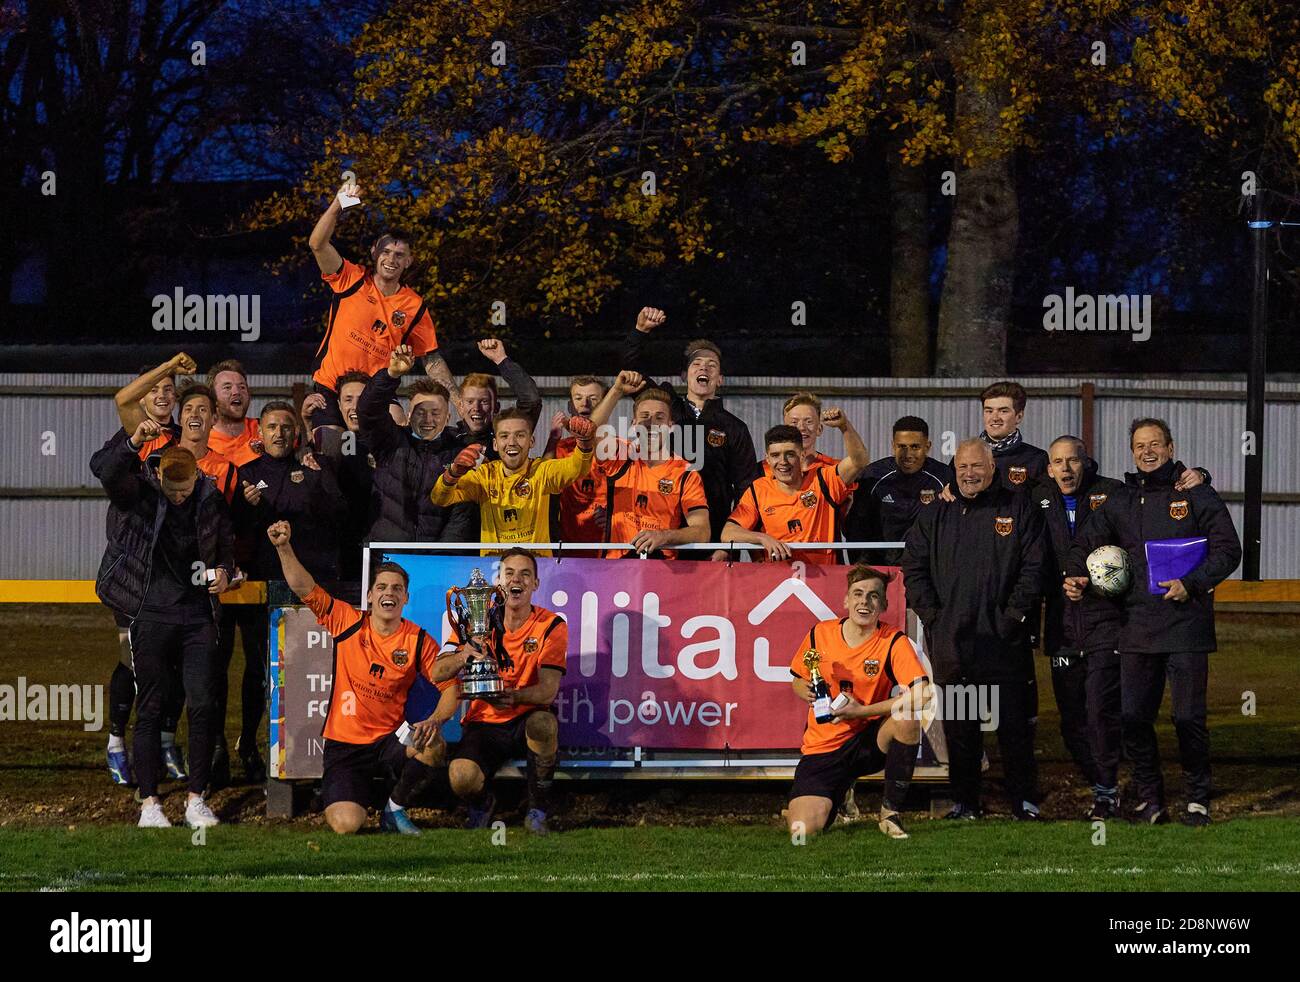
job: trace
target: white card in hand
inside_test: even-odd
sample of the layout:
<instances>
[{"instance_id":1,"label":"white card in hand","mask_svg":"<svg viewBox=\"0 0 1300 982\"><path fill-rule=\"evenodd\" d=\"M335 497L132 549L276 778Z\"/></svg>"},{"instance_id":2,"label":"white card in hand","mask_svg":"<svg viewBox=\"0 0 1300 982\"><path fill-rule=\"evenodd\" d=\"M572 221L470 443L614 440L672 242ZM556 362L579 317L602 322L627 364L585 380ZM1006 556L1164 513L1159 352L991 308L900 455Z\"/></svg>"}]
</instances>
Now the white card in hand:
<instances>
[{"instance_id":1,"label":"white card in hand","mask_svg":"<svg viewBox=\"0 0 1300 982\"><path fill-rule=\"evenodd\" d=\"M411 735L411 728L408 721L403 721L400 727L396 730L395 734L400 743L405 746L413 746L413 738Z\"/></svg>"},{"instance_id":2,"label":"white card in hand","mask_svg":"<svg viewBox=\"0 0 1300 982\"><path fill-rule=\"evenodd\" d=\"M337 198L340 204L341 208L346 209L354 206L360 204L360 198L347 193L347 189L341 189L338 193Z\"/></svg>"}]
</instances>

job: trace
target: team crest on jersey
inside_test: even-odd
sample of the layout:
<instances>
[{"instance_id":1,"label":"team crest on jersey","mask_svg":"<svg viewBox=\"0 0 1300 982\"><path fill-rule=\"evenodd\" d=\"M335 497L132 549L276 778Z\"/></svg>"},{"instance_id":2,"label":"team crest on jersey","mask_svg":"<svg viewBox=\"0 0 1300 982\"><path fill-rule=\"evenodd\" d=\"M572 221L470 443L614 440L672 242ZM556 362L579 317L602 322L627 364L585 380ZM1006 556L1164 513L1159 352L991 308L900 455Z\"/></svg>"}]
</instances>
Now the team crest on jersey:
<instances>
[{"instance_id":1,"label":"team crest on jersey","mask_svg":"<svg viewBox=\"0 0 1300 982\"><path fill-rule=\"evenodd\" d=\"M525 477L521 477L515 484L513 489L516 496L523 498L530 497L532 490L531 485Z\"/></svg>"},{"instance_id":2,"label":"team crest on jersey","mask_svg":"<svg viewBox=\"0 0 1300 982\"><path fill-rule=\"evenodd\" d=\"M720 430L710 428L706 435L706 440L709 445L715 447L722 447L726 441L726 436L725 432Z\"/></svg>"},{"instance_id":3,"label":"team crest on jersey","mask_svg":"<svg viewBox=\"0 0 1300 982\"><path fill-rule=\"evenodd\" d=\"M1027 468L1023 466L1012 466L1008 468L1008 477L1012 484L1019 485L1024 483L1027 477Z\"/></svg>"},{"instance_id":4,"label":"team crest on jersey","mask_svg":"<svg viewBox=\"0 0 1300 982\"><path fill-rule=\"evenodd\" d=\"M920 492L919 497L920 501L924 505L932 504L936 496L934 489L925 489Z\"/></svg>"},{"instance_id":5,"label":"team crest on jersey","mask_svg":"<svg viewBox=\"0 0 1300 982\"><path fill-rule=\"evenodd\" d=\"M305 478L305 473L301 470L295 470L290 473L290 481L296 484L301 483Z\"/></svg>"},{"instance_id":6,"label":"team crest on jersey","mask_svg":"<svg viewBox=\"0 0 1300 982\"><path fill-rule=\"evenodd\" d=\"M879 674L880 666L880 660L872 658L864 660L863 667L865 675L870 679L874 679Z\"/></svg>"},{"instance_id":7,"label":"team crest on jersey","mask_svg":"<svg viewBox=\"0 0 1300 982\"><path fill-rule=\"evenodd\" d=\"M401 310L396 310L391 313L391 318L394 326L398 328L402 327L406 319L407 315L405 311Z\"/></svg>"},{"instance_id":8,"label":"team crest on jersey","mask_svg":"<svg viewBox=\"0 0 1300 982\"><path fill-rule=\"evenodd\" d=\"M392 658L395 665L399 667L404 667L407 663L409 659L409 652L405 649L398 649L393 652Z\"/></svg>"},{"instance_id":9,"label":"team crest on jersey","mask_svg":"<svg viewBox=\"0 0 1300 982\"><path fill-rule=\"evenodd\" d=\"M1002 536L1008 536L1012 533L1014 524L1013 517L996 516L995 519L995 531Z\"/></svg>"},{"instance_id":10,"label":"team crest on jersey","mask_svg":"<svg viewBox=\"0 0 1300 982\"><path fill-rule=\"evenodd\" d=\"M670 478L666 478L658 480L658 489L661 494L671 494L674 487L674 481Z\"/></svg>"},{"instance_id":11,"label":"team crest on jersey","mask_svg":"<svg viewBox=\"0 0 1300 982\"><path fill-rule=\"evenodd\" d=\"M811 490L800 493L800 500L803 505L810 508L816 506L818 499L816 493Z\"/></svg>"},{"instance_id":12,"label":"team crest on jersey","mask_svg":"<svg viewBox=\"0 0 1300 982\"><path fill-rule=\"evenodd\" d=\"M1090 510L1095 510L1101 506L1107 499L1109 495L1102 493L1089 495Z\"/></svg>"},{"instance_id":13,"label":"team crest on jersey","mask_svg":"<svg viewBox=\"0 0 1300 982\"><path fill-rule=\"evenodd\" d=\"M1189 505L1187 499L1183 499L1176 501L1170 501L1169 510L1170 517L1176 520L1181 520L1188 516L1189 510Z\"/></svg>"},{"instance_id":14,"label":"team crest on jersey","mask_svg":"<svg viewBox=\"0 0 1300 982\"><path fill-rule=\"evenodd\" d=\"M528 637L523 644L523 652L526 654L531 654L536 653L539 647L539 640L535 637Z\"/></svg>"}]
</instances>

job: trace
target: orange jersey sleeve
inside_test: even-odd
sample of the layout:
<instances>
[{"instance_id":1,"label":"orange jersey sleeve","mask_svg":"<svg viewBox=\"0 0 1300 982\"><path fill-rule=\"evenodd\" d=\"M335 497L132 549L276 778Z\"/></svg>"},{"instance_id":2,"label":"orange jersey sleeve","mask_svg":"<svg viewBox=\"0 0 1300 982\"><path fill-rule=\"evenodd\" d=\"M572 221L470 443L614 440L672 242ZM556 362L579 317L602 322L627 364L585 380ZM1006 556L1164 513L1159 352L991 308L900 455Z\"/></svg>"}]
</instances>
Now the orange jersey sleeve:
<instances>
[{"instance_id":1,"label":"orange jersey sleeve","mask_svg":"<svg viewBox=\"0 0 1300 982\"><path fill-rule=\"evenodd\" d=\"M334 292L341 293L353 286L365 276L365 268L344 258L340 269L331 275L322 273L321 277L324 282L328 283Z\"/></svg>"},{"instance_id":2,"label":"orange jersey sleeve","mask_svg":"<svg viewBox=\"0 0 1300 982\"><path fill-rule=\"evenodd\" d=\"M826 486L831 498L832 504L836 507L840 506L847 498L857 483L852 485L846 484L840 476L837 466L824 466L820 468L826 482Z\"/></svg>"},{"instance_id":3,"label":"orange jersey sleeve","mask_svg":"<svg viewBox=\"0 0 1300 982\"><path fill-rule=\"evenodd\" d=\"M339 601L317 584L303 599L304 604L312 610L320 624L332 635L339 635L362 619L362 614L347 603Z\"/></svg>"},{"instance_id":4,"label":"orange jersey sleeve","mask_svg":"<svg viewBox=\"0 0 1300 982\"><path fill-rule=\"evenodd\" d=\"M681 504L683 514L688 514L696 509L708 507L702 480L698 471L687 469L682 476L683 486Z\"/></svg>"},{"instance_id":5,"label":"orange jersey sleeve","mask_svg":"<svg viewBox=\"0 0 1300 982\"><path fill-rule=\"evenodd\" d=\"M417 357L426 355L431 352L436 350L438 346L435 325L426 307L416 323L412 328L405 342L412 347L414 353Z\"/></svg>"},{"instance_id":6,"label":"orange jersey sleeve","mask_svg":"<svg viewBox=\"0 0 1300 982\"><path fill-rule=\"evenodd\" d=\"M568 639L568 630L567 623L561 620L546 637L539 656L539 663L540 667L558 669L562 672L566 670Z\"/></svg>"},{"instance_id":7,"label":"orange jersey sleeve","mask_svg":"<svg viewBox=\"0 0 1300 982\"><path fill-rule=\"evenodd\" d=\"M740 499L728 519L747 530L753 531L761 528L761 516L756 506L755 498L756 488L753 484L741 494Z\"/></svg>"}]
</instances>

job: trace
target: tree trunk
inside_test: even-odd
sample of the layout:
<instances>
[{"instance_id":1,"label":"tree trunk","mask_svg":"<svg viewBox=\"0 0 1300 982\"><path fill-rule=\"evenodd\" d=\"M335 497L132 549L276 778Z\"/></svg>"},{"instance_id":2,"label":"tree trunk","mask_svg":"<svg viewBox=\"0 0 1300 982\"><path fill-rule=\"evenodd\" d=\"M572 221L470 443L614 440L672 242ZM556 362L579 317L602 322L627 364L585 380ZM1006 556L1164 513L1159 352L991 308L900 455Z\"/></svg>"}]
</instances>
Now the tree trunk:
<instances>
[{"instance_id":1,"label":"tree trunk","mask_svg":"<svg viewBox=\"0 0 1300 982\"><path fill-rule=\"evenodd\" d=\"M936 374L943 377L1004 375L1018 227L1018 203L1010 150L998 151L1000 112L1005 103L1000 92L979 89L976 79L967 73L958 92L956 102L956 126L959 148L975 153L973 166L958 171L948 249L947 264L940 306Z\"/></svg>"},{"instance_id":2,"label":"tree trunk","mask_svg":"<svg viewBox=\"0 0 1300 982\"><path fill-rule=\"evenodd\" d=\"M928 209L924 174L922 168L904 163L894 146L887 152L891 199L891 253L889 327L891 371L894 377L921 377L929 374L931 357L929 327L928 280Z\"/></svg>"}]
</instances>

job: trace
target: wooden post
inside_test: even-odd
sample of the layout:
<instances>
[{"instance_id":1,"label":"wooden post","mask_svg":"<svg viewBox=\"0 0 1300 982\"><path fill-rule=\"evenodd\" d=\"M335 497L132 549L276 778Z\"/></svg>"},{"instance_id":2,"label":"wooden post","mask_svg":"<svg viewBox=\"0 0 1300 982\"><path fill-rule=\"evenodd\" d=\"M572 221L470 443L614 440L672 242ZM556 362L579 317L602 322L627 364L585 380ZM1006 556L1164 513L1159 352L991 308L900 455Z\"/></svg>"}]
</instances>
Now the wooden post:
<instances>
[{"instance_id":1,"label":"wooden post","mask_svg":"<svg viewBox=\"0 0 1300 982\"><path fill-rule=\"evenodd\" d=\"M1094 460L1098 460L1098 449L1095 445L1094 439L1095 435L1095 385L1091 382L1083 382L1081 386L1082 438L1089 454Z\"/></svg>"}]
</instances>

